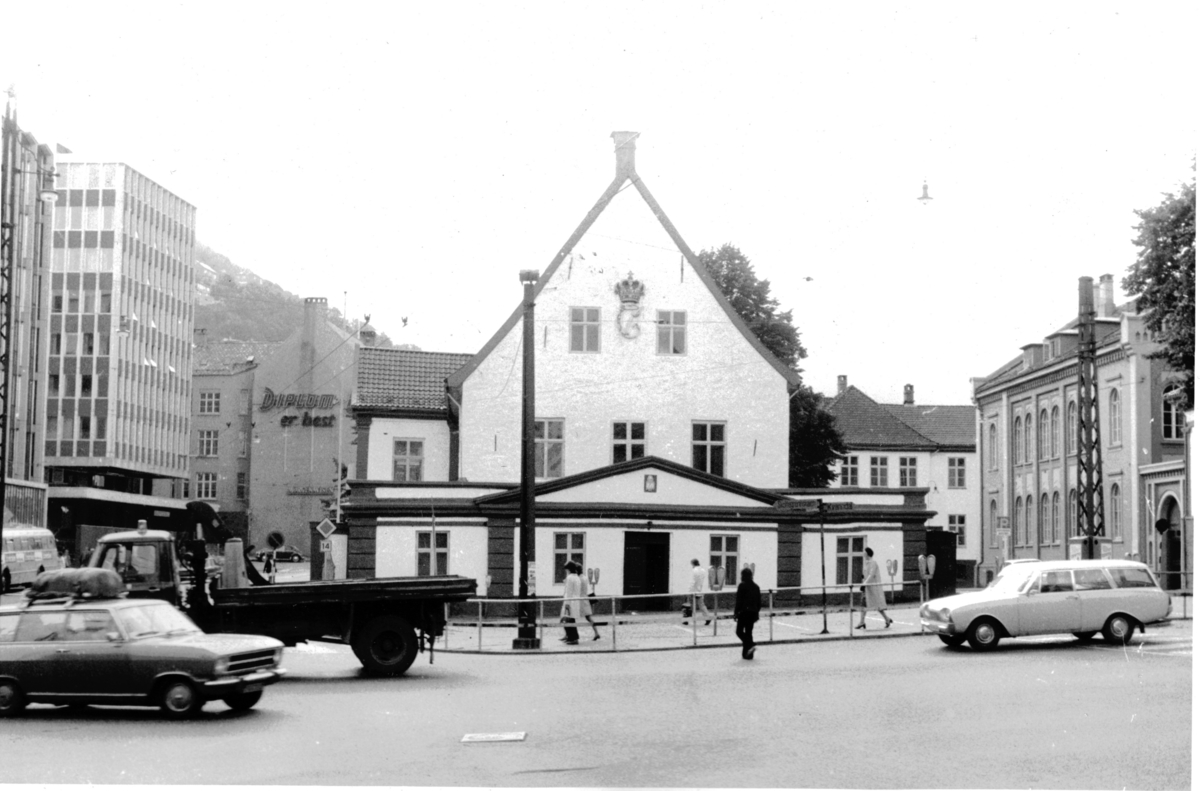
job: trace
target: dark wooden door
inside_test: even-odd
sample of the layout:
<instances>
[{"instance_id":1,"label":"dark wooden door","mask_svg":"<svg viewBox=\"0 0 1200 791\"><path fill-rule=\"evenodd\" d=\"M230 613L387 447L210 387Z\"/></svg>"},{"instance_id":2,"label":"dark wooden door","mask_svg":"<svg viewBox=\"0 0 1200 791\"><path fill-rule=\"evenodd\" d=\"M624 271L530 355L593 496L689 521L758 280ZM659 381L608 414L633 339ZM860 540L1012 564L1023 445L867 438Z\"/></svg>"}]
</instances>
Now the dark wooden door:
<instances>
[{"instance_id":1,"label":"dark wooden door","mask_svg":"<svg viewBox=\"0 0 1200 791\"><path fill-rule=\"evenodd\" d=\"M665 594L669 592L670 537L668 533L625 532L624 570L624 586L623 591L625 595ZM627 611L646 610L662 611L669 608L671 602L667 596L653 598L626 600L622 608Z\"/></svg>"}]
</instances>

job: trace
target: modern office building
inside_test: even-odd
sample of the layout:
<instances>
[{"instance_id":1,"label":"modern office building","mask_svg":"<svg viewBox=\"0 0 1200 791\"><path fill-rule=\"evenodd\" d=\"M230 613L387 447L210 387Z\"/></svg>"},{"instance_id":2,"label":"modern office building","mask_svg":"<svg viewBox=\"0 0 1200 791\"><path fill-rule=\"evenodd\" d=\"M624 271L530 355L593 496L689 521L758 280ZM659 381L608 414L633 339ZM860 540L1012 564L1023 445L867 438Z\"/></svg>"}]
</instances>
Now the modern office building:
<instances>
[{"instance_id":1,"label":"modern office building","mask_svg":"<svg viewBox=\"0 0 1200 791\"><path fill-rule=\"evenodd\" d=\"M19 127L14 113L7 107L3 122L2 200L3 204L2 254L3 282L0 288L0 324L0 366L4 378L0 385L4 400L0 412L3 446L4 524L46 525L47 487L43 479L48 306L50 279L49 246L55 194L51 189L55 163L52 150Z\"/></svg>"},{"instance_id":2,"label":"modern office building","mask_svg":"<svg viewBox=\"0 0 1200 791\"><path fill-rule=\"evenodd\" d=\"M97 534L147 520L150 527L177 528L185 526L181 483L188 478L196 208L126 164L59 156L56 169L58 198L54 211L47 390L46 477L50 485L50 524L62 542L77 553L86 552Z\"/></svg>"}]
</instances>

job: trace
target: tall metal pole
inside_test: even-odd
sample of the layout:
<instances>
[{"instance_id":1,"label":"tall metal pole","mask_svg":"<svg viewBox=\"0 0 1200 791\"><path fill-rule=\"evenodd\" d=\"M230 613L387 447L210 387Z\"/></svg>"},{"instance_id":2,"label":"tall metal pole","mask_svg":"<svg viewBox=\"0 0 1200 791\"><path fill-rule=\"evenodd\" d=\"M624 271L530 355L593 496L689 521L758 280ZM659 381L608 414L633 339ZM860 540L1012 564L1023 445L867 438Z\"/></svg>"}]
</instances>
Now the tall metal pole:
<instances>
[{"instance_id":1,"label":"tall metal pole","mask_svg":"<svg viewBox=\"0 0 1200 791\"><path fill-rule=\"evenodd\" d=\"M1104 535L1104 508L1098 372L1096 357L1095 312L1092 277L1080 277L1079 282L1078 421L1076 426L1077 438L1077 533L1084 536L1081 557L1094 560L1096 537Z\"/></svg>"},{"instance_id":2,"label":"tall metal pole","mask_svg":"<svg viewBox=\"0 0 1200 791\"><path fill-rule=\"evenodd\" d=\"M10 106L6 104L2 125L2 160L0 164L0 312L0 406L0 547L3 547L3 509L7 503L7 488L9 444L9 400L10 368L15 359L11 345L11 326L13 306L13 277L16 215L15 180L17 129Z\"/></svg>"},{"instance_id":3,"label":"tall metal pole","mask_svg":"<svg viewBox=\"0 0 1200 791\"><path fill-rule=\"evenodd\" d=\"M534 346L534 290L539 274L536 270L521 270L519 277L524 286L523 305L523 338L522 343L523 365L520 526L519 524L518 636L513 642L513 649L540 649L533 606L529 599L529 578L531 562L535 562L534 537L534 491L535 473L534 438L535 405Z\"/></svg>"},{"instance_id":4,"label":"tall metal pole","mask_svg":"<svg viewBox=\"0 0 1200 791\"><path fill-rule=\"evenodd\" d=\"M823 500L817 500L818 507L820 534L821 570L822 592L822 605L823 627L820 634L828 634L827 621L826 565L825 556L825 506Z\"/></svg>"}]
</instances>

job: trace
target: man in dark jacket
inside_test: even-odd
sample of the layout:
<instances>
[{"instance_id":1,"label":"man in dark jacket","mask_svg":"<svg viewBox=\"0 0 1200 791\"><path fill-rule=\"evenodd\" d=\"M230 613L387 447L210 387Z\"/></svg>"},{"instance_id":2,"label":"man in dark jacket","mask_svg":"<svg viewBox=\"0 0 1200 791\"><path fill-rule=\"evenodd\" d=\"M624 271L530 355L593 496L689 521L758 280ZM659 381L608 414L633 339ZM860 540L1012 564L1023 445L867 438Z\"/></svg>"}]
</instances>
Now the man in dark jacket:
<instances>
[{"instance_id":1,"label":"man in dark jacket","mask_svg":"<svg viewBox=\"0 0 1200 791\"><path fill-rule=\"evenodd\" d=\"M736 621L736 634L743 644L742 653L743 659L753 659L755 648L753 637L753 628L758 619L761 606L761 593L759 587L753 580L753 571L747 567L741 571L741 581L737 589L734 608L734 614Z\"/></svg>"}]
</instances>

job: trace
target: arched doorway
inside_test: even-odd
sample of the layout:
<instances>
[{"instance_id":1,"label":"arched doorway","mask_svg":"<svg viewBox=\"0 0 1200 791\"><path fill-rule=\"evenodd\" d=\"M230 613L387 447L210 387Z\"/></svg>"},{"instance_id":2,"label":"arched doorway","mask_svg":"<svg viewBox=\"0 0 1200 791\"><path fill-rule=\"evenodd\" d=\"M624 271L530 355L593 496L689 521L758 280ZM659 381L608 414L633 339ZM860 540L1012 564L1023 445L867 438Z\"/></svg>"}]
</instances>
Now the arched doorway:
<instances>
[{"instance_id":1,"label":"arched doorway","mask_svg":"<svg viewBox=\"0 0 1200 791\"><path fill-rule=\"evenodd\" d=\"M1181 588L1182 576L1181 520L1178 503L1173 496L1167 496L1160 505L1158 518L1154 524L1158 534L1159 548L1157 570L1163 587L1168 590L1177 590Z\"/></svg>"}]
</instances>

